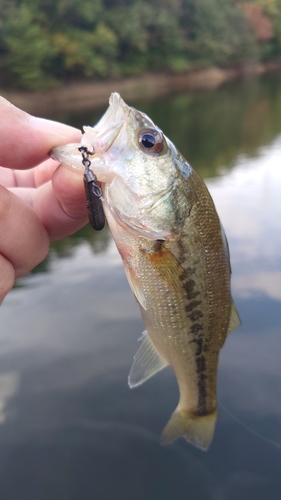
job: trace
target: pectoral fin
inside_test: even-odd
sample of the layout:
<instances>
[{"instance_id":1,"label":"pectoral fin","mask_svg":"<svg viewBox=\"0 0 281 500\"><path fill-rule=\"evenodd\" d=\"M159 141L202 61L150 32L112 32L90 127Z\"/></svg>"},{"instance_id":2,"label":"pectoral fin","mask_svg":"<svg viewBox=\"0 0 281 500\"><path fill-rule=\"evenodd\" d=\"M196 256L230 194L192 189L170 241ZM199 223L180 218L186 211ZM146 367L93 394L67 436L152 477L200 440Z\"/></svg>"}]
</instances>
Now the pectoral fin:
<instances>
[{"instance_id":1,"label":"pectoral fin","mask_svg":"<svg viewBox=\"0 0 281 500\"><path fill-rule=\"evenodd\" d=\"M142 290L134 275L133 271L129 265L127 264L129 263L124 262L124 267L127 279L131 289L137 300L146 311L146 301Z\"/></svg>"},{"instance_id":2,"label":"pectoral fin","mask_svg":"<svg viewBox=\"0 0 281 500\"><path fill-rule=\"evenodd\" d=\"M166 284L169 290L173 289L177 293L182 294L182 281L181 277L185 275L185 271L176 258L165 246L163 243L159 249L152 253L147 253L146 256L150 261L157 272L161 278Z\"/></svg>"},{"instance_id":3,"label":"pectoral fin","mask_svg":"<svg viewBox=\"0 0 281 500\"><path fill-rule=\"evenodd\" d=\"M141 338L142 343L134 358L134 361L129 374L128 381L129 387L132 388L140 385L159 371L166 367L168 363L158 354L151 342L148 336L146 331L144 331Z\"/></svg>"}]
</instances>

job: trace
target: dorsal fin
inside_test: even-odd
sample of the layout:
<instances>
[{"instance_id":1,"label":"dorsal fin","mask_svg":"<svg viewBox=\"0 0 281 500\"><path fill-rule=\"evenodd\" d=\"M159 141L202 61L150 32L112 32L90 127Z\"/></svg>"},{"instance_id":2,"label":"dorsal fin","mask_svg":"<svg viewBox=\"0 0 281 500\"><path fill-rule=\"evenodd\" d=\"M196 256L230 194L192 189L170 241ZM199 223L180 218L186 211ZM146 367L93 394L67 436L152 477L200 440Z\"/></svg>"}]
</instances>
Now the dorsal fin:
<instances>
[{"instance_id":1,"label":"dorsal fin","mask_svg":"<svg viewBox=\"0 0 281 500\"><path fill-rule=\"evenodd\" d=\"M142 343L136 354L129 374L128 381L129 387L132 388L140 385L156 373L161 370L169 364L157 353L157 352L151 342L145 329L142 335L141 339Z\"/></svg>"}]
</instances>

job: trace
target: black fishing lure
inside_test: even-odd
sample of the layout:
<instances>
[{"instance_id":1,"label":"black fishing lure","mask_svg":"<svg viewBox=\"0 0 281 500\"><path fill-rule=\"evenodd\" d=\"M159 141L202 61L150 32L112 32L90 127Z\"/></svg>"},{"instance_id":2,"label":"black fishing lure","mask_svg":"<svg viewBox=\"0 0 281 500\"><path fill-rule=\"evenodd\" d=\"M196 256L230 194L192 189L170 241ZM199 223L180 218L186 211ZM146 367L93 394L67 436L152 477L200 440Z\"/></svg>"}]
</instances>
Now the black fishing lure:
<instances>
[{"instance_id":1,"label":"black fishing lure","mask_svg":"<svg viewBox=\"0 0 281 500\"><path fill-rule=\"evenodd\" d=\"M86 147L82 146L79 149L82 155L82 163L85 168L85 172L83 177L86 196L89 221L92 227L97 231L99 231L103 229L105 225L105 216L103 208L101 199L102 195L102 191L98 183L97 178L94 173L90 168L91 162L88 157L90 153Z\"/></svg>"}]
</instances>

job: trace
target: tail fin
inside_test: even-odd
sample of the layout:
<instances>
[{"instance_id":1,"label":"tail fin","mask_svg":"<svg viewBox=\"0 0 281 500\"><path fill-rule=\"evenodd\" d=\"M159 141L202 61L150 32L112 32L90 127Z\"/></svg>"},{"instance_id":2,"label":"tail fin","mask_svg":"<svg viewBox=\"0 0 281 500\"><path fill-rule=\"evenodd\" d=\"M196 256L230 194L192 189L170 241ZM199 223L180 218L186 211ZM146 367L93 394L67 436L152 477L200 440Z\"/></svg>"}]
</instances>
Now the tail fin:
<instances>
[{"instance_id":1,"label":"tail fin","mask_svg":"<svg viewBox=\"0 0 281 500\"><path fill-rule=\"evenodd\" d=\"M202 449L207 450L212 440L214 432L217 415L217 411L211 414L199 416L194 415L182 410L176 409L173 413L162 433L161 442L164 444L172 442L182 436L189 442Z\"/></svg>"}]
</instances>

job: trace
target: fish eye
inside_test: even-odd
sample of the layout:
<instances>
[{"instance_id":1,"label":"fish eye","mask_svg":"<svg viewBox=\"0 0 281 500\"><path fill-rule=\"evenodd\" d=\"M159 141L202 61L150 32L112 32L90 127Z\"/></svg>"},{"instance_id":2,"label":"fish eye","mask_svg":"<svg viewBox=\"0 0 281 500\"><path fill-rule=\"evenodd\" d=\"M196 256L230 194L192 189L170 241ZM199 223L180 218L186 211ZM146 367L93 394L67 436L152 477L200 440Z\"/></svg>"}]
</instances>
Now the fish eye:
<instances>
[{"instance_id":1,"label":"fish eye","mask_svg":"<svg viewBox=\"0 0 281 500\"><path fill-rule=\"evenodd\" d=\"M138 137L138 141L142 150L149 153L160 153L163 149L164 144L162 135L158 130L151 128L145 128L141 130L140 131Z\"/></svg>"}]
</instances>

